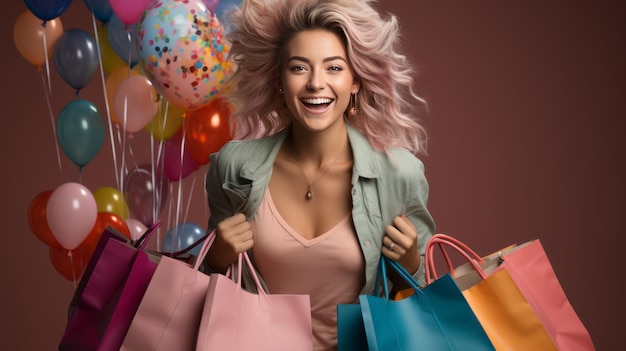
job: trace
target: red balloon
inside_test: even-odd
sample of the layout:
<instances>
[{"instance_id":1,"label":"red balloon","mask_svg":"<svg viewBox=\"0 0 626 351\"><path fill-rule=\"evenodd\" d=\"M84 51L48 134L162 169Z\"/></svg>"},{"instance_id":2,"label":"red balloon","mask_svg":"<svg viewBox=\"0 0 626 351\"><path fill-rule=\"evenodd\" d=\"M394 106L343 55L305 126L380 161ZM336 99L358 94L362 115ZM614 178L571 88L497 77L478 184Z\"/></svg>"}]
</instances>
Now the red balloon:
<instances>
[{"instance_id":1,"label":"red balloon","mask_svg":"<svg viewBox=\"0 0 626 351\"><path fill-rule=\"evenodd\" d=\"M52 233L48 225L46 214L48 200L53 192L53 190L46 190L35 196L31 201L28 211L28 221L31 229L35 236L50 247L57 248L62 248L61 244L57 240Z\"/></svg>"},{"instance_id":2,"label":"red balloon","mask_svg":"<svg viewBox=\"0 0 626 351\"><path fill-rule=\"evenodd\" d=\"M196 110L188 111L185 118L186 138L185 142L188 150L195 162L199 165L203 165L208 163L210 154L216 152L227 142L233 138L230 132L229 119L231 112L227 103L221 98L217 98L206 106Z\"/></svg>"},{"instance_id":3,"label":"red balloon","mask_svg":"<svg viewBox=\"0 0 626 351\"><path fill-rule=\"evenodd\" d=\"M96 223L86 238L80 245L78 249L82 252L82 255L85 259L90 260L105 229L110 226L125 236L126 238L131 239L131 231L127 224L122 218L115 214L107 212L98 212Z\"/></svg>"},{"instance_id":4,"label":"red balloon","mask_svg":"<svg viewBox=\"0 0 626 351\"><path fill-rule=\"evenodd\" d=\"M82 256L82 251L78 248L71 251L71 257L69 251L63 248L59 248L49 247L49 254L50 260L53 266L62 276L71 281L78 281L81 277L89 261L89 260Z\"/></svg>"}]
</instances>

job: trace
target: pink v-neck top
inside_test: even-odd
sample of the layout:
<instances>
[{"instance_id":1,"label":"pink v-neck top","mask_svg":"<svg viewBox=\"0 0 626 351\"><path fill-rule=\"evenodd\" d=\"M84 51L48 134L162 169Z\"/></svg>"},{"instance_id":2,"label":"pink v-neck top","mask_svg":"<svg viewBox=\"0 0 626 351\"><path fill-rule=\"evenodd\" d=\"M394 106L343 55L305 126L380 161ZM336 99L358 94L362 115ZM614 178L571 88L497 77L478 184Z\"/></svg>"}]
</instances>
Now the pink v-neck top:
<instances>
[{"instance_id":1,"label":"pink v-neck top","mask_svg":"<svg viewBox=\"0 0 626 351\"><path fill-rule=\"evenodd\" d=\"M337 304L355 303L364 283L364 258L349 214L327 232L311 240L306 240L290 227L277 211L268 188L252 223L255 243L253 250L254 258L259 272L267 284L270 293L303 294L310 295L312 315L314 350L331 350L337 347L337 318L336 314Z\"/></svg>"}]
</instances>

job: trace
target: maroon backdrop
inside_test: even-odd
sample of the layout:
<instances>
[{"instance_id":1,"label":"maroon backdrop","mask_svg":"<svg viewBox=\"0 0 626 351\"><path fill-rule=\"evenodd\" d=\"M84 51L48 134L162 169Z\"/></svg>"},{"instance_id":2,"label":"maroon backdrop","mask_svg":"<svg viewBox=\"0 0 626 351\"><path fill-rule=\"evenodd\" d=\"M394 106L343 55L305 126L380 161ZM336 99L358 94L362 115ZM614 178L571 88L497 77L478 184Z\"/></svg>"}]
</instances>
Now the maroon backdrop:
<instances>
[{"instance_id":1,"label":"maroon backdrop","mask_svg":"<svg viewBox=\"0 0 626 351\"><path fill-rule=\"evenodd\" d=\"M624 161L626 109L622 101L626 91L625 6L619 1L605 0L593 3L564 1L380 1L380 8L399 15L410 58L420 73L415 87L429 103L430 113L423 118L430 135L429 155L424 158L431 187L430 207L438 225L437 231L455 235L485 254L511 243L540 238L575 309L591 333L599 350L615 350L622 344L618 317L626 313L616 281L624 276L618 268L623 246L622 204L626 194ZM51 67L52 97L48 108L41 73L20 56L11 40L16 17L27 8L22 1L6 2L1 15L2 57L2 185L3 253L0 257L5 279L1 289L3 350L55 350L66 322L66 310L75 285L60 275L49 262L48 247L33 235L27 221L28 204L38 194L72 180L80 182L92 190L105 186L116 186L108 131L102 150L80 175L63 153L58 165L50 113L56 117L63 106L78 97ZM182 205L192 204L185 220L205 226L207 214L203 190L204 166L182 182ZM81 28L93 34L93 19L82 1L74 1L61 18L64 29ZM98 73L79 95L104 109L102 79ZM129 145L138 163L150 159L149 135L139 132Z\"/></svg>"}]
</instances>

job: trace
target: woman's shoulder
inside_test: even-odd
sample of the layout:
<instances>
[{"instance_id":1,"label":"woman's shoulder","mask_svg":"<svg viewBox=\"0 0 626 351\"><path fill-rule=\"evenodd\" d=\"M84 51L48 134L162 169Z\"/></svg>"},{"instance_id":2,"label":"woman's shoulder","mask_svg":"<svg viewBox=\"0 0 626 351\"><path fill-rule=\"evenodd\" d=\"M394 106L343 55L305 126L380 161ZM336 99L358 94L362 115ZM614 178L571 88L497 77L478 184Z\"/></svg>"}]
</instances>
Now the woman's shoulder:
<instances>
[{"instance_id":1,"label":"woman's shoulder","mask_svg":"<svg viewBox=\"0 0 626 351\"><path fill-rule=\"evenodd\" d=\"M242 140L232 140L223 145L219 151L211 155L211 162L218 161L222 164L228 164L232 166L237 165L241 165L251 161L263 163L280 145L282 140L280 133L274 135L256 139Z\"/></svg>"}]
</instances>

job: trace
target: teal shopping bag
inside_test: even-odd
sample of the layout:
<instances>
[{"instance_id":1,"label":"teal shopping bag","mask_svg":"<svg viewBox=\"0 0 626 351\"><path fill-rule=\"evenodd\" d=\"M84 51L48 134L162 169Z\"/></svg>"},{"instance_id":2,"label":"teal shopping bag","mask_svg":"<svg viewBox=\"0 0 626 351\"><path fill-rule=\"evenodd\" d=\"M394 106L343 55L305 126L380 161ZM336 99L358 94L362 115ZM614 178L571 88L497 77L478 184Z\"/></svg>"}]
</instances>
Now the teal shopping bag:
<instances>
[{"instance_id":1,"label":"teal shopping bag","mask_svg":"<svg viewBox=\"0 0 626 351\"><path fill-rule=\"evenodd\" d=\"M430 350L445 351L470 350L475 351L496 350L463 295L450 275L445 275L427 286L420 288L416 280L398 263L381 256L379 267L379 274L382 279L384 294L381 298L377 295L359 295L360 308L368 347L370 351L401 351ZM390 299L387 284L387 265L391 266L416 291L413 295L401 300Z\"/></svg>"}]
</instances>

